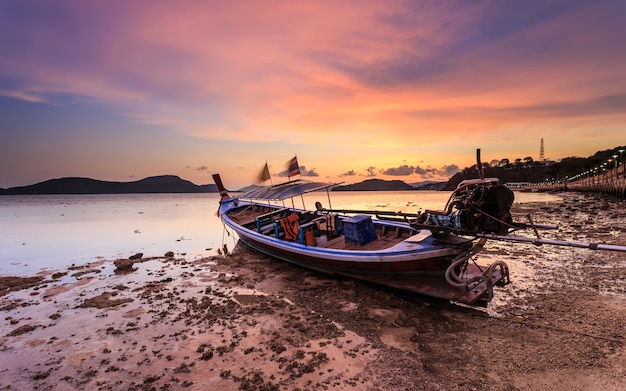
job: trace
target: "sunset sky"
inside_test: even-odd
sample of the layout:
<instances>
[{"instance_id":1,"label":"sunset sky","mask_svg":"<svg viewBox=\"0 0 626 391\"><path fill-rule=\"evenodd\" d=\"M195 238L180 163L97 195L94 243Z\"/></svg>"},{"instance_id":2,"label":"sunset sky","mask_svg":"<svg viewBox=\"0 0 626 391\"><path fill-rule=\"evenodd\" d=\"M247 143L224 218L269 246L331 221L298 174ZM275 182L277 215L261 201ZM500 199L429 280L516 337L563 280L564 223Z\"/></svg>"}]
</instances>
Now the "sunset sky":
<instances>
[{"instance_id":1,"label":"sunset sky","mask_svg":"<svg viewBox=\"0 0 626 391\"><path fill-rule=\"evenodd\" d=\"M155 175L174 174L198 184L212 183L211 174L219 172L229 188L252 184L266 161L275 180L289 159L296 154L306 179L352 183L371 178L411 181L445 180L458 170L475 163L475 149L481 147L483 160L539 157L540 139L544 138L546 159L582 156L626 144L626 1L366 1L256 1L99 1L65 0L18 1L0 0L0 188L21 186L59 177L84 177L112 181L132 181Z\"/></svg>"}]
</instances>

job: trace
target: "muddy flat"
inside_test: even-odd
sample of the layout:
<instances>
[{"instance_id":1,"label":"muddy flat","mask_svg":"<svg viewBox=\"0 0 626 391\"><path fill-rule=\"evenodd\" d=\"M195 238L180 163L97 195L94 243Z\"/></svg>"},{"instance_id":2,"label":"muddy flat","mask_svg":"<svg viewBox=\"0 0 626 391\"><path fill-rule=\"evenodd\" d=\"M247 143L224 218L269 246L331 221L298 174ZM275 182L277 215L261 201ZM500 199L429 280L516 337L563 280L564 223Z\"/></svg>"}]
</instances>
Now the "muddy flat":
<instances>
[{"instance_id":1,"label":"muddy flat","mask_svg":"<svg viewBox=\"0 0 626 391\"><path fill-rule=\"evenodd\" d=\"M167 257L143 258L123 272L115 272L114 259L27 278L0 277L0 389L65 390L451 390L625 390L626 378L626 254L573 248L490 242L478 257L482 264L497 259L507 262L513 283L495 291L496 296L486 309L474 309L446 304L356 281L318 274L256 253L240 246L227 256L190 260ZM531 212L536 222L559 224L560 230L545 237L626 245L626 203L593 195L563 193L563 202L513 205L516 220Z\"/></svg>"}]
</instances>

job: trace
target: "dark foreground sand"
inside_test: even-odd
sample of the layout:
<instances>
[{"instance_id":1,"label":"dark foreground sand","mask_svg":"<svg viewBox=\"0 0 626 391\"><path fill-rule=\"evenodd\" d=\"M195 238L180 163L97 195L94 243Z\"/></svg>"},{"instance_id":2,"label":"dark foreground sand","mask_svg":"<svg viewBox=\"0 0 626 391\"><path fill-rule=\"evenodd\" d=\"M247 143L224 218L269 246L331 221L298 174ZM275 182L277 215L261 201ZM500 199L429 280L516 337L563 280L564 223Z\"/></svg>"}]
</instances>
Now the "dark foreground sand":
<instances>
[{"instance_id":1,"label":"dark foreground sand","mask_svg":"<svg viewBox=\"0 0 626 391\"><path fill-rule=\"evenodd\" d=\"M359 282L321 275L238 248L230 256L192 261L173 258L141 259L129 273L115 273L112 260L29 278L0 278L0 389L31 390L395 390L626 390L626 254L523 244L491 243L480 256L484 263L498 258L508 262L513 284L496 291L496 297L487 310L472 310L433 302ZM514 216L520 218L530 210L538 222L554 222L553 216L559 216L561 229L551 237L626 245L626 213L623 202L604 200L599 196L566 193L563 203L514 205Z\"/></svg>"}]
</instances>

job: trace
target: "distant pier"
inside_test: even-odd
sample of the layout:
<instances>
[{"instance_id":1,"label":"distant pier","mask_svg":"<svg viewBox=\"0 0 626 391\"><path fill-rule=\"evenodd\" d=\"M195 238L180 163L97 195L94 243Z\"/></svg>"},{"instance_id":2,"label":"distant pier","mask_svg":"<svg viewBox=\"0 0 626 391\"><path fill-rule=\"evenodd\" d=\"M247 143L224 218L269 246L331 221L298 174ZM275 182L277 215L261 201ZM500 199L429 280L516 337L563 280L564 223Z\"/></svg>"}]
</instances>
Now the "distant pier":
<instances>
[{"instance_id":1,"label":"distant pier","mask_svg":"<svg viewBox=\"0 0 626 391\"><path fill-rule=\"evenodd\" d=\"M624 198L626 197L626 165L622 164L619 166L595 175L591 172L584 173L580 175L576 179L566 183L566 189L575 191L603 193Z\"/></svg>"},{"instance_id":2,"label":"distant pier","mask_svg":"<svg viewBox=\"0 0 626 391\"><path fill-rule=\"evenodd\" d=\"M539 183L533 183L513 184L509 187L514 190L525 192L571 191L602 193L622 198L626 198L626 165L620 164L619 166L609 169L604 170L601 172L591 170L580 174L573 178L557 181L550 181Z\"/></svg>"}]
</instances>

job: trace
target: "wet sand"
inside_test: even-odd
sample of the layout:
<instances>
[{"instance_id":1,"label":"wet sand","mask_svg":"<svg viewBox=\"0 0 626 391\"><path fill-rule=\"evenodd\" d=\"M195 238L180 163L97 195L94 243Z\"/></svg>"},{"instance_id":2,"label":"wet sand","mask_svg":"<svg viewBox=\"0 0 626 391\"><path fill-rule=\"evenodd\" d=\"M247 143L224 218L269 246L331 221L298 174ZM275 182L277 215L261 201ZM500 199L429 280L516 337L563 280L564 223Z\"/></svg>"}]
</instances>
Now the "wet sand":
<instances>
[{"instance_id":1,"label":"wet sand","mask_svg":"<svg viewBox=\"0 0 626 391\"><path fill-rule=\"evenodd\" d=\"M498 258L509 264L512 284L496 290L496 296L487 309L471 309L449 305L355 281L315 273L258 254L242 247L227 256L190 261L171 257L141 258L125 273L116 273L113 259L23 279L0 278L0 389L67 390L413 390L626 390L626 254L601 251L500 242L488 244L479 257L482 264ZM561 230L545 236L569 240L626 244L626 203L609 199L608 205L601 196L564 193L562 203L514 205L513 214L518 221L530 211L536 222L553 223L556 216Z\"/></svg>"}]
</instances>

